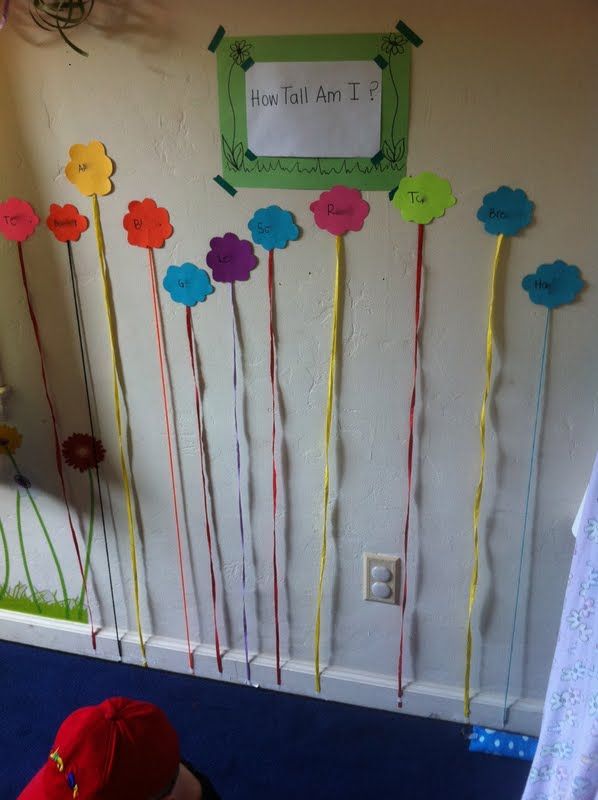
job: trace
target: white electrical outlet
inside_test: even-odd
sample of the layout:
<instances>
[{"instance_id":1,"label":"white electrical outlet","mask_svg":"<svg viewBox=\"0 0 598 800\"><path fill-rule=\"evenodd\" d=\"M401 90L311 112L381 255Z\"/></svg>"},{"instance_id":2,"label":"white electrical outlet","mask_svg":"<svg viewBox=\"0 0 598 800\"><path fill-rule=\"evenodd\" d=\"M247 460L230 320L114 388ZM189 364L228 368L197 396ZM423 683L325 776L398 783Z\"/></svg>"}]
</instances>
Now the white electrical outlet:
<instances>
[{"instance_id":1,"label":"white electrical outlet","mask_svg":"<svg viewBox=\"0 0 598 800\"><path fill-rule=\"evenodd\" d=\"M364 600L393 604L398 604L400 584L400 558L392 555L364 553Z\"/></svg>"}]
</instances>

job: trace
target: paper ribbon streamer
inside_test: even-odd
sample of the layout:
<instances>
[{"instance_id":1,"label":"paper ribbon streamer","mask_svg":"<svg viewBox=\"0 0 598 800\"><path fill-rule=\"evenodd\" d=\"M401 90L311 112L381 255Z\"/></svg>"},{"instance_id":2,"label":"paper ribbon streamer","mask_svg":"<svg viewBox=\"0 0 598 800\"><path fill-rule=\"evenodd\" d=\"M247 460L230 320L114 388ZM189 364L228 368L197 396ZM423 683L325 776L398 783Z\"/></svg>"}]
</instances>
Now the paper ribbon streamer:
<instances>
[{"instance_id":1,"label":"paper ribbon streamer","mask_svg":"<svg viewBox=\"0 0 598 800\"><path fill-rule=\"evenodd\" d=\"M423 250L425 225L442 216L457 202L452 193L452 187L448 180L430 172L423 172L413 176L404 176L397 189L391 192L391 203L398 208L404 220L418 224L418 234L414 317L413 356L413 373L411 395L409 410L409 430L407 454L407 497L403 537L403 582L401 600L401 614L398 661L397 666L398 690L398 706L401 707L404 693L403 676L404 642L406 613L408 594L408 562L411 502L413 479L413 459L415 416L419 355L419 335L423 273Z\"/></svg>"},{"instance_id":2,"label":"paper ribbon streamer","mask_svg":"<svg viewBox=\"0 0 598 800\"><path fill-rule=\"evenodd\" d=\"M328 374L327 397L324 436L324 470L323 493L323 526L319 576L317 595L314 646L315 678L315 688L318 694L321 690L320 665L320 645L321 611L323 592L323 585L327 556L328 503L329 499L329 449L333 408L334 388L337 354L340 289L341 276L344 266L344 251L342 235L336 235L336 262L331 335L331 347Z\"/></svg>"},{"instance_id":3,"label":"paper ribbon streamer","mask_svg":"<svg viewBox=\"0 0 598 800\"><path fill-rule=\"evenodd\" d=\"M541 403L545 377L546 363L551 317L551 310L547 309L543 342L541 353L539 376L535 410L530 461L526 495L523 528L522 533L514 613L509 653L503 710L503 727L507 724L508 713L507 708L515 635L523 565L531 492L533 473L534 468Z\"/></svg>"},{"instance_id":4,"label":"paper ribbon streamer","mask_svg":"<svg viewBox=\"0 0 598 800\"><path fill-rule=\"evenodd\" d=\"M96 650L96 635L84 568L79 545L72 518L66 487L63 469L62 458L56 413L51 399L39 326L32 303L27 278L22 246L22 241L17 241L17 247L22 281L39 356L42 380L47 403L50 414L54 441L55 459L57 472L59 477L61 491L67 514L68 522L84 589L91 631L92 647Z\"/></svg>"},{"instance_id":5,"label":"paper ribbon streamer","mask_svg":"<svg viewBox=\"0 0 598 800\"><path fill-rule=\"evenodd\" d=\"M585 285L578 268L559 260L551 264L542 264L534 274L528 275L522 280L522 286L529 294L530 299L534 304L546 306L547 310L543 341L541 352L539 375L532 438L530 460L524 511L512 628L509 651L503 710L503 726L506 726L508 718L508 696L514 650L518 611L531 497L533 473L536 459L537 441L548 356L552 315L553 309L574 301Z\"/></svg>"},{"instance_id":6,"label":"paper ribbon streamer","mask_svg":"<svg viewBox=\"0 0 598 800\"><path fill-rule=\"evenodd\" d=\"M488 398L491 384L493 348L493 325L496 279L504 236L514 236L531 223L534 206L522 189L514 189L501 185L498 189L485 195L476 215L478 220L483 223L485 231L497 237L496 246L492 269L486 340L486 376L480 415L480 472L474 498L473 511L473 561L469 591L465 656L464 697L464 716L469 719L471 710L470 695L470 687L472 648L472 619L477 591L479 568L479 527L480 509L484 483L486 418Z\"/></svg>"},{"instance_id":7,"label":"paper ribbon streamer","mask_svg":"<svg viewBox=\"0 0 598 800\"><path fill-rule=\"evenodd\" d=\"M276 448L276 401L278 393L277 372L276 336L274 320L274 248L285 249L290 242L299 238L299 230L291 213L274 205L257 210L248 224L254 242L261 245L268 253L269 340L269 363L272 411L271 437L272 479L272 553L273 575L273 597L275 632L276 672L277 685L281 685L280 636L278 571L276 518L278 489L277 484Z\"/></svg>"},{"instance_id":8,"label":"paper ribbon streamer","mask_svg":"<svg viewBox=\"0 0 598 800\"><path fill-rule=\"evenodd\" d=\"M162 330L156 279L156 268L153 248L148 246L148 266L150 277L157 349L160 372L161 388L165 426L167 438L168 462L172 493L173 511L177 544L177 550L183 607L189 669L193 672L194 666L193 653L191 647L187 597L184 569L182 542L174 465L172 438L170 426L170 413L167 395L165 360Z\"/></svg>"},{"instance_id":9,"label":"paper ribbon streamer","mask_svg":"<svg viewBox=\"0 0 598 800\"><path fill-rule=\"evenodd\" d=\"M82 317L76 284L75 268L71 242L66 241L71 282L80 352L90 430L91 435L95 443L96 439L91 402L89 383L82 329ZM122 647L119 632L112 574L109 552L104 507L101 487L98 458L96 461L94 467L103 534L113 616L119 658L122 658Z\"/></svg>"},{"instance_id":10,"label":"paper ribbon streamer","mask_svg":"<svg viewBox=\"0 0 598 800\"><path fill-rule=\"evenodd\" d=\"M490 389L492 370L493 348L493 327L496 281L502 246L504 239L504 234L498 234L497 239L491 274L491 285L487 316L485 383L482 399L479 428L481 460L479 478L475 493L473 511L473 564L470 582L468 606L466 648L465 657L464 705L464 714L466 718L470 717L471 710L470 703L470 684L472 649L472 619L478 584L479 560L479 526L480 508L483 489L486 450L485 445L487 402Z\"/></svg>"},{"instance_id":11,"label":"paper ribbon streamer","mask_svg":"<svg viewBox=\"0 0 598 800\"><path fill-rule=\"evenodd\" d=\"M142 657L143 665L147 667L147 662L141 620L136 544L130 480L126 461L120 398L116 332L111 299L110 284L105 254L105 245L101 221L99 205L96 194L92 194L92 204L94 228L100 271L103 287L103 293L111 356L114 412L119 451L119 457L125 502L127 521L134 596L134 606L139 645Z\"/></svg>"},{"instance_id":12,"label":"paper ribbon streamer","mask_svg":"<svg viewBox=\"0 0 598 800\"><path fill-rule=\"evenodd\" d=\"M413 468L414 424L419 354L419 331L421 307L421 296L423 272L423 249L425 225L420 222L418 229L415 304L414 332L413 372L409 417L409 431L407 464L408 480L408 491L404 530L403 589L401 603L401 616L398 667L398 703L401 708L404 691L403 678L404 635L405 617L408 593L407 567Z\"/></svg>"},{"instance_id":13,"label":"paper ribbon streamer","mask_svg":"<svg viewBox=\"0 0 598 800\"><path fill-rule=\"evenodd\" d=\"M233 279L230 283L230 296L232 323L233 351L233 401L236 456L239 524L240 530L242 557L242 611L244 646L247 682L251 683L251 676L248 646L248 633L246 609L246 556L244 523L242 503L240 447L238 424L237 369L237 346L238 334L236 322L236 309L234 289L235 283Z\"/></svg>"},{"instance_id":14,"label":"paper ribbon streamer","mask_svg":"<svg viewBox=\"0 0 598 800\"><path fill-rule=\"evenodd\" d=\"M208 494L205 464L203 411L202 407L199 377L199 365L196 359L195 344L192 321L191 306L186 306L186 325L190 360L194 383L196 416L198 431L202 486L202 491L205 522L205 530L209 559L214 635L217 664L219 672L223 672L217 617L217 592L214 566L211 530L207 498Z\"/></svg>"},{"instance_id":15,"label":"paper ribbon streamer","mask_svg":"<svg viewBox=\"0 0 598 800\"><path fill-rule=\"evenodd\" d=\"M272 554L275 629L276 675L277 684L281 686L280 639L279 603L276 521L277 509L277 479L276 456L276 402L277 388L276 347L273 314L274 254L274 250L268 250L268 284L269 306L269 357L272 412L271 439L272 474L272 500L273 550Z\"/></svg>"}]
</instances>

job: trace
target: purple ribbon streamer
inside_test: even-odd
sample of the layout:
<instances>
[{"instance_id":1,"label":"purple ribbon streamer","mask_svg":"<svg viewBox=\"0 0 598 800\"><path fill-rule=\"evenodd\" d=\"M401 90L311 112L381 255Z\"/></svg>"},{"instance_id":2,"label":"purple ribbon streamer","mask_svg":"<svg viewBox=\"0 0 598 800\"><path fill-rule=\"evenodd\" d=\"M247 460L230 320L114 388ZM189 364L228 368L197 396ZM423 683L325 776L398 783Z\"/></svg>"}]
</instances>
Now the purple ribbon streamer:
<instances>
[{"instance_id":1,"label":"purple ribbon streamer","mask_svg":"<svg viewBox=\"0 0 598 800\"><path fill-rule=\"evenodd\" d=\"M233 342L233 399L236 446L238 499L239 522L242 552L242 603L244 643L247 683L251 682L250 666L248 648L248 636L246 606L246 559L244 525L242 505L241 474L240 445L238 427L237 402L237 341L238 337L236 321L236 313L234 291L234 281L230 282L230 290Z\"/></svg>"},{"instance_id":2,"label":"purple ribbon streamer","mask_svg":"<svg viewBox=\"0 0 598 800\"><path fill-rule=\"evenodd\" d=\"M0 15L0 30L2 30L5 26L8 21L9 8L10 4L10 0L4 0L4 3L2 11Z\"/></svg>"}]
</instances>

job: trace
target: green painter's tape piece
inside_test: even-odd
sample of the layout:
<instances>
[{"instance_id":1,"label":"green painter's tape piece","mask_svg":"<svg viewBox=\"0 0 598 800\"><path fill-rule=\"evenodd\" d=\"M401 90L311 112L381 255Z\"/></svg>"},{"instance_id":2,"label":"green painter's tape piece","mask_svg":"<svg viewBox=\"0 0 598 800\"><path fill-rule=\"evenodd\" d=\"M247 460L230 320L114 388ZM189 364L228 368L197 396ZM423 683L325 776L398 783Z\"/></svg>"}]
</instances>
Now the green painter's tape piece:
<instances>
[{"instance_id":1,"label":"green painter's tape piece","mask_svg":"<svg viewBox=\"0 0 598 800\"><path fill-rule=\"evenodd\" d=\"M253 59L254 58L249 57L241 64L241 68L246 72L256 63Z\"/></svg>"},{"instance_id":2,"label":"green painter's tape piece","mask_svg":"<svg viewBox=\"0 0 598 800\"><path fill-rule=\"evenodd\" d=\"M398 186L395 186L388 194L389 200L392 201L398 189Z\"/></svg>"},{"instance_id":3,"label":"green painter's tape piece","mask_svg":"<svg viewBox=\"0 0 598 800\"><path fill-rule=\"evenodd\" d=\"M236 195L237 191L234 187L223 178L219 174L212 179L232 197Z\"/></svg>"},{"instance_id":4,"label":"green painter's tape piece","mask_svg":"<svg viewBox=\"0 0 598 800\"><path fill-rule=\"evenodd\" d=\"M371 159L371 163L376 166L377 165L383 160L384 156L383 152L380 149Z\"/></svg>"},{"instance_id":5,"label":"green painter's tape piece","mask_svg":"<svg viewBox=\"0 0 598 800\"><path fill-rule=\"evenodd\" d=\"M411 29L401 20L396 24L396 29L406 37L415 47L419 47L423 43L423 39L422 39Z\"/></svg>"},{"instance_id":6,"label":"green painter's tape piece","mask_svg":"<svg viewBox=\"0 0 598 800\"><path fill-rule=\"evenodd\" d=\"M250 149L246 149L245 152L245 156L251 161L255 161L259 157L255 155Z\"/></svg>"},{"instance_id":7,"label":"green painter's tape piece","mask_svg":"<svg viewBox=\"0 0 598 800\"><path fill-rule=\"evenodd\" d=\"M379 54L373 59L378 65L381 69L385 69L388 65L388 61L381 55Z\"/></svg>"},{"instance_id":8,"label":"green painter's tape piece","mask_svg":"<svg viewBox=\"0 0 598 800\"><path fill-rule=\"evenodd\" d=\"M217 49L221 41L225 34L225 29L221 24L217 30L208 46L208 50L214 53Z\"/></svg>"}]
</instances>

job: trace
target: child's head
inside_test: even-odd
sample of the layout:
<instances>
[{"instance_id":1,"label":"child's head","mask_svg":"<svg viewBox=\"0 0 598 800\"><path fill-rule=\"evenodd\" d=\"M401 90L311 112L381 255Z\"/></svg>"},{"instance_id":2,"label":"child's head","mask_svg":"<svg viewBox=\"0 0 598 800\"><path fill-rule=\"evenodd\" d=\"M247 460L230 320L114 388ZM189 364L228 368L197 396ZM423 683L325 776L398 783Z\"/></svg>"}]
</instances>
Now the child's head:
<instances>
[{"instance_id":1,"label":"child's head","mask_svg":"<svg viewBox=\"0 0 598 800\"><path fill-rule=\"evenodd\" d=\"M162 711L152 704L123 698L111 698L96 706L81 708L70 715L60 726L46 763L17 800L159 800L170 797L178 777L180 758L178 736Z\"/></svg>"}]
</instances>

